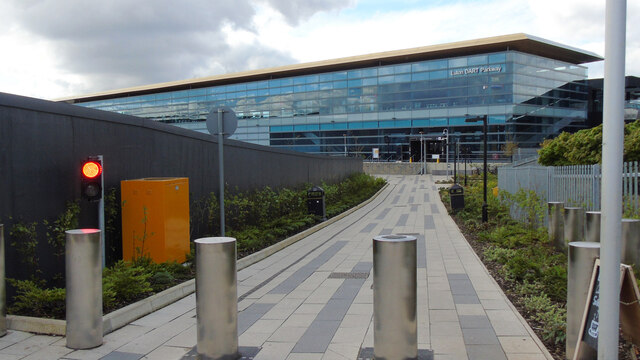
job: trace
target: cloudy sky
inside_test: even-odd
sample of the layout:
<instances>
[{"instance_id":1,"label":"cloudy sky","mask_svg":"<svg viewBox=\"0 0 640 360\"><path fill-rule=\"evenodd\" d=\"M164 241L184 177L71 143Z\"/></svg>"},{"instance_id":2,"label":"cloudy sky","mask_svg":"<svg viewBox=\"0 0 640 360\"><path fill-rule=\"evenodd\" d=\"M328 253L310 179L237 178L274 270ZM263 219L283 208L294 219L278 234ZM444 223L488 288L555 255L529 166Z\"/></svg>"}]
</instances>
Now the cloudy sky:
<instances>
[{"instance_id":1,"label":"cloudy sky","mask_svg":"<svg viewBox=\"0 0 640 360\"><path fill-rule=\"evenodd\" d=\"M0 91L49 99L141 85L356 55L522 32L604 55L604 0L296 0L115 0L97 1L75 0L1 0L0 8ZM626 74L640 76L640 27L637 22L627 21ZM640 19L640 1L632 0L628 2L627 19ZM604 67L602 62L589 65L590 77L602 77Z\"/></svg>"}]
</instances>

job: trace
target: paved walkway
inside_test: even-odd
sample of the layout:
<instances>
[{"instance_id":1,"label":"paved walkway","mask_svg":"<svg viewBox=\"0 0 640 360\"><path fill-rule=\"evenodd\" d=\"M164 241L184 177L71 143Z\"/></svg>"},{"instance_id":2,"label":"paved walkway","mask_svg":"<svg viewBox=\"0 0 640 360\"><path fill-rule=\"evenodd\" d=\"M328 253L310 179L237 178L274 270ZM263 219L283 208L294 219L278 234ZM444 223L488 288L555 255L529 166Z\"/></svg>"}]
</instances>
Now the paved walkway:
<instances>
[{"instance_id":1,"label":"paved walkway","mask_svg":"<svg viewBox=\"0 0 640 360\"><path fill-rule=\"evenodd\" d=\"M238 275L239 315L238 319L240 352L248 359L265 360L297 360L368 359L372 357L373 339L373 297L371 269L372 265L372 238L377 235L394 233L415 235L418 239L418 344L421 359L451 360L468 359L512 360L552 359L540 342L513 307L468 244L438 198L436 186L431 175L419 176L387 176L390 186L375 200L361 209L266 259L240 271ZM11 331L0 340L0 359L138 359L161 360L195 358L196 330L194 294L105 336L103 345L95 349L75 351L65 348L65 338Z\"/></svg>"}]
</instances>

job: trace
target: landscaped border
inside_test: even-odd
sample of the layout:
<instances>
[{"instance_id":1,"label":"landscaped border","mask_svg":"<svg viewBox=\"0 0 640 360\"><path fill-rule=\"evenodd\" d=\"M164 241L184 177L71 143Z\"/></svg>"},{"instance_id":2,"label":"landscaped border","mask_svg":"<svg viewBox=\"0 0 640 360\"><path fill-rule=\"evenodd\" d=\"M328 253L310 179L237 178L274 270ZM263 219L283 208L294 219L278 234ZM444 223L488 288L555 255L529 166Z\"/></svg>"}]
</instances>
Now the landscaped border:
<instances>
[{"instance_id":1,"label":"landscaped border","mask_svg":"<svg viewBox=\"0 0 640 360\"><path fill-rule=\"evenodd\" d=\"M140 318L177 301L195 292L195 279L191 279L154 295L114 311L103 316L103 335L108 334ZM386 183L381 189L368 199L348 210L308 229L241 259L237 260L237 271L241 270L264 259L289 246L330 225L353 213L376 199L390 184ZM42 334L65 336L66 332L66 320L30 317L15 315L6 315L6 321L7 329Z\"/></svg>"}]
</instances>

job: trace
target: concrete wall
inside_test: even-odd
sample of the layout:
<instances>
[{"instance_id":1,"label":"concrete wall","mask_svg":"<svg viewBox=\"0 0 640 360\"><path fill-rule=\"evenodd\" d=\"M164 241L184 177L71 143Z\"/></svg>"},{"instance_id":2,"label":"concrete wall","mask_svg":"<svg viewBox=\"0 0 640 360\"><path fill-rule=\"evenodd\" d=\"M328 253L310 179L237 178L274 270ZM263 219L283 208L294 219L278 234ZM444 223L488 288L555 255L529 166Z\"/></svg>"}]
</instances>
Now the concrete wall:
<instances>
[{"instance_id":1,"label":"concrete wall","mask_svg":"<svg viewBox=\"0 0 640 360\"><path fill-rule=\"evenodd\" d=\"M363 171L368 174L377 175L375 174L400 175L415 175L420 173L422 167L420 163L411 163L405 162L401 163L389 162L363 162ZM447 164L443 162L439 163L428 162L426 165L426 173L434 175L446 175ZM483 162L467 163L467 173L471 174L475 171L479 171L483 166ZM458 174L464 174L464 163L459 162L457 165L457 170ZM504 165L504 163L488 163L488 169ZM454 165L452 161L449 168L449 175L453 177Z\"/></svg>"},{"instance_id":2,"label":"concrete wall","mask_svg":"<svg viewBox=\"0 0 640 360\"><path fill-rule=\"evenodd\" d=\"M10 244L9 233L12 223L37 221L39 233L44 233L43 219L53 220L64 211L67 202L80 199L80 167L83 160L90 155L104 155L104 173L105 189L118 188L121 180L148 177L188 177L192 202L211 192L218 192L218 143L212 136L140 118L64 104L0 93L0 223L4 222L7 240L7 277L17 277L16 251ZM225 182L242 190L270 186L276 188L287 186L298 186L304 183L335 182L353 173L362 172L362 161L354 158L318 156L260 146L226 139L224 145ZM95 204L81 201L80 227L97 227L97 210ZM45 245L38 248L41 263L52 257Z\"/></svg>"}]
</instances>

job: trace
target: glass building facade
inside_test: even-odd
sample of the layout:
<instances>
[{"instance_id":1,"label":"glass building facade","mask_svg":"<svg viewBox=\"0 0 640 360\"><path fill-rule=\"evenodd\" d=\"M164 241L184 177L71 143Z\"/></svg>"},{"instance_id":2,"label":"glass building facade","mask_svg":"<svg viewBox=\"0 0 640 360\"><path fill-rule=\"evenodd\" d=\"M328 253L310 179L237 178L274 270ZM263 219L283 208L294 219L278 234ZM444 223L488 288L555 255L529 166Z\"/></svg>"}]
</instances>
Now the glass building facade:
<instances>
[{"instance_id":1,"label":"glass building facade","mask_svg":"<svg viewBox=\"0 0 640 360\"><path fill-rule=\"evenodd\" d=\"M377 148L382 159L420 161L420 138L428 142L428 154L443 154L443 132L448 132L449 143L458 143L460 149L479 156L482 152L483 124L466 122L467 117L488 115L488 152L493 159L503 157L506 143L513 143L522 148L535 148L546 138L553 137L563 131L573 132L586 127L588 91L586 82L587 68L578 64L513 50L500 51L374 66L357 66L335 70L310 71L305 74L287 76L272 74L272 78L203 86L196 84L187 89L157 91L145 94L125 94L97 100L74 102L79 105L147 118L206 133L206 117L212 109L221 106L231 106L238 118L238 127L232 139L303 152L333 155L356 155L371 159L373 149Z\"/></svg>"}]
</instances>

